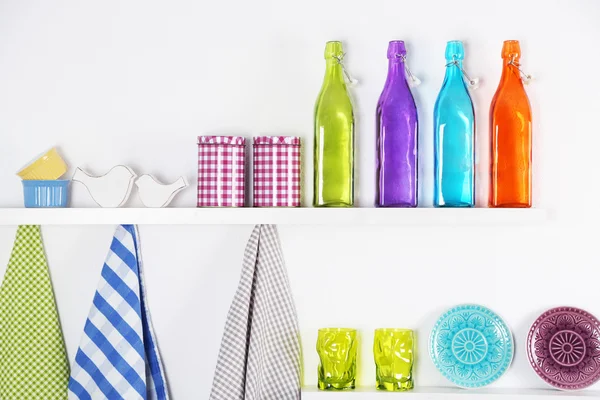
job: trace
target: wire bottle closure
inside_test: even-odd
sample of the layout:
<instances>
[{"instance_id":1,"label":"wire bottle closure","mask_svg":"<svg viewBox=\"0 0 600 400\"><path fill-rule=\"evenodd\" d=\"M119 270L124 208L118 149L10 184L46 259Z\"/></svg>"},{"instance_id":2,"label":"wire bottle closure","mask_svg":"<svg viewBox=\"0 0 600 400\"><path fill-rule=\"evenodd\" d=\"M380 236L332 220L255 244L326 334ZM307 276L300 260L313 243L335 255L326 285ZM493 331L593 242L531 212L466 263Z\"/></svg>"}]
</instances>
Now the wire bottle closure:
<instances>
[{"instance_id":1,"label":"wire bottle closure","mask_svg":"<svg viewBox=\"0 0 600 400\"><path fill-rule=\"evenodd\" d=\"M519 72L524 84L528 85L533 80L533 76L529 74L526 74L521 68L521 67L520 63L516 61L516 57L514 55L508 63L508 65L511 65L515 67Z\"/></svg>"},{"instance_id":2,"label":"wire bottle closure","mask_svg":"<svg viewBox=\"0 0 600 400\"><path fill-rule=\"evenodd\" d=\"M342 69L347 81L350 85L354 85L358 84L358 80L352 78L352 77L349 73L343 61L346 54L347 53L343 53L339 56L333 55L332 57L341 65Z\"/></svg>"},{"instance_id":3,"label":"wire bottle closure","mask_svg":"<svg viewBox=\"0 0 600 400\"><path fill-rule=\"evenodd\" d=\"M469 88L474 90L478 88L479 86L479 78L471 78L467 73L464 68L462 68L458 60L453 55L453 60L446 64L446 67L453 66L457 67L459 69L466 80L468 84Z\"/></svg>"},{"instance_id":4,"label":"wire bottle closure","mask_svg":"<svg viewBox=\"0 0 600 400\"><path fill-rule=\"evenodd\" d=\"M396 53L396 57L401 59L404 65L405 71L406 74L409 79L409 85L412 87L416 87L420 85L421 84L421 80L414 75L410 69L407 63L407 60L406 55Z\"/></svg>"}]
</instances>

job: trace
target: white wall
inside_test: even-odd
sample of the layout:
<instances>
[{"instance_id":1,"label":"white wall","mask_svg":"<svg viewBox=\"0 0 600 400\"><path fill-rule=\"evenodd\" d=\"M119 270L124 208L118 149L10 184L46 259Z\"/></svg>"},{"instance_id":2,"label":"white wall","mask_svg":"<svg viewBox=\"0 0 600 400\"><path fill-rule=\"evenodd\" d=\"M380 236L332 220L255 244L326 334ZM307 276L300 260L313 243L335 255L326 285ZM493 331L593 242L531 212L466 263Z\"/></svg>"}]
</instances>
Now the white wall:
<instances>
[{"instance_id":1,"label":"white wall","mask_svg":"<svg viewBox=\"0 0 600 400\"><path fill-rule=\"evenodd\" d=\"M117 163L126 163L141 173L153 173L167 182L182 174L195 183L196 135L210 133L301 135L310 147L313 106L324 73L323 47L326 40L344 40L348 68L362 82L356 89L358 160L357 195L360 206L370 206L374 197L374 107L385 79L387 41L397 39L407 40L411 68L424 82L416 91L421 123L421 183L423 204L431 204L432 168L432 108L444 74L444 42L461 38L466 44L468 73L481 78L482 86L473 96L476 104L480 167L478 172L479 204L486 204L488 107L501 71L500 49L504 39L521 39L524 69L538 78L528 89L535 117L535 206L549 210L549 224L520 229L491 227L477 228L354 227L349 229L281 226L280 231L303 334L306 385L316 383L315 337L317 328L330 325L355 326L363 331L360 385L374 384L371 348L372 329L383 326L414 327L419 333L418 385L448 385L431 365L425 348L429 329L442 310L460 302L480 302L499 312L513 328L518 346L514 365L495 387L544 387L527 364L524 342L529 325L545 308L565 304L580 306L600 316L597 246L598 150L600 144L596 121L599 108L598 51L600 3L592 0L480 2L476 1L308 0L293 2L263 0L210 2L197 0L80 2L75 0L35 1L0 0L0 207L22 206L21 184L14 173L33 156L51 145L58 145L72 167L81 166L101 174ZM201 399L208 395L226 313L237 284L244 247L252 227L143 226L141 232L150 304L174 399ZM43 233L70 359L74 356L114 227L43 227ZM9 258L15 227L0 227L0 274ZM73 206L94 206L83 188L73 185ZM175 206L193 206L195 194L191 188L174 201ZM311 198L311 159L307 150L305 201Z\"/></svg>"}]
</instances>

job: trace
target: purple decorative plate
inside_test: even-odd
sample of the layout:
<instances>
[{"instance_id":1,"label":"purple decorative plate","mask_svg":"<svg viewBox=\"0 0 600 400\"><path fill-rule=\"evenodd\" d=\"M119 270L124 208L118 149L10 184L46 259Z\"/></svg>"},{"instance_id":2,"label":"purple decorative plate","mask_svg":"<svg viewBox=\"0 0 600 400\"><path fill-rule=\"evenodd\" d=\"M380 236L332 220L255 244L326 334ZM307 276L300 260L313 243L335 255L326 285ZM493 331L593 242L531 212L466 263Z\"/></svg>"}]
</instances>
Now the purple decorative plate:
<instances>
[{"instance_id":1,"label":"purple decorative plate","mask_svg":"<svg viewBox=\"0 0 600 400\"><path fill-rule=\"evenodd\" d=\"M550 385L563 390L576 390L588 387L600 380L600 322L591 314L581 309L570 307L557 307L549 310L542 314L533 324L528 335L527 348L530 363L537 374Z\"/></svg>"}]
</instances>

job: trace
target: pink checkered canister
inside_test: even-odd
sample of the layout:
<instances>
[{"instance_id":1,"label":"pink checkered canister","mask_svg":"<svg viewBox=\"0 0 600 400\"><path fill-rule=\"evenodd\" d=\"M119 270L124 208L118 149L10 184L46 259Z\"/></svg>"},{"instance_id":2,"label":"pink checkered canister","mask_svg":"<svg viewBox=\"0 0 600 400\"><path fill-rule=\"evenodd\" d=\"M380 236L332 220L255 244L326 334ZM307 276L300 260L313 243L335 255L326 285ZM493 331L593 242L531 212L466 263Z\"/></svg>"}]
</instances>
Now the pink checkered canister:
<instances>
[{"instance_id":1,"label":"pink checkered canister","mask_svg":"<svg viewBox=\"0 0 600 400\"><path fill-rule=\"evenodd\" d=\"M243 207L245 203L245 138L236 136L198 136L198 194L197 207Z\"/></svg>"},{"instance_id":2,"label":"pink checkered canister","mask_svg":"<svg viewBox=\"0 0 600 400\"><path fill-rule=\"evenodd\" d=\"M254 138L253 149L253 190L253 201L254 207L300 207L301 190L300 183L301 179L300 138L284 136L262 136Z\"/></svg>"}]
</instances>

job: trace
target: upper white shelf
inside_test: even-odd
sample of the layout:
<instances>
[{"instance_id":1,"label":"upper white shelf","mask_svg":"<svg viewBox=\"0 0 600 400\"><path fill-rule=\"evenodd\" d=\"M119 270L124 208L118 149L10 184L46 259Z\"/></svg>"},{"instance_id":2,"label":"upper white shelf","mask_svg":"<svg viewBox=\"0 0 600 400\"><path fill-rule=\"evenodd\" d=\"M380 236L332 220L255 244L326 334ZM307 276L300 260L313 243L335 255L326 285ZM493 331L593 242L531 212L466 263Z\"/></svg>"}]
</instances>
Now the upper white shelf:
<instances>
[{"instance_id":1,"label":"upper white shelf","mask_svg":"<svg viewBox=\"0 0 600 400\"><path fill-rule=\"evenodd\" d=\"M579 400L595 398L600 398L600 392L594 391L563 392L551 389L491 389L469 390L457 388L426 387L418 388L408 392L385 392L372 389L359 389L351 391L332 392L328 391L319 391L315 388L303 389L302 400L389 400L393 399L410 400L477 400L481 399L500 400Z\"/></svg>"},{"instance_id":2,"label":"upper white shelf","mask_svg":"<svg viewBox=\"0 0 600 400\"><path fill-rule=\"evenodd\" d=\"M198 225L215 224L261 224L316 225L516 225L539 224L546 220L546 211L541 209L500 209L478 208L465 209L451 208L415 208L411 209L391 208L205 208L164 208L160 209L144 208L62 208L48 209L2 208L0 212L0 225L86 225L109 224L138 224L169 225L194 224Z\"/></svg>"}]
</instances>

